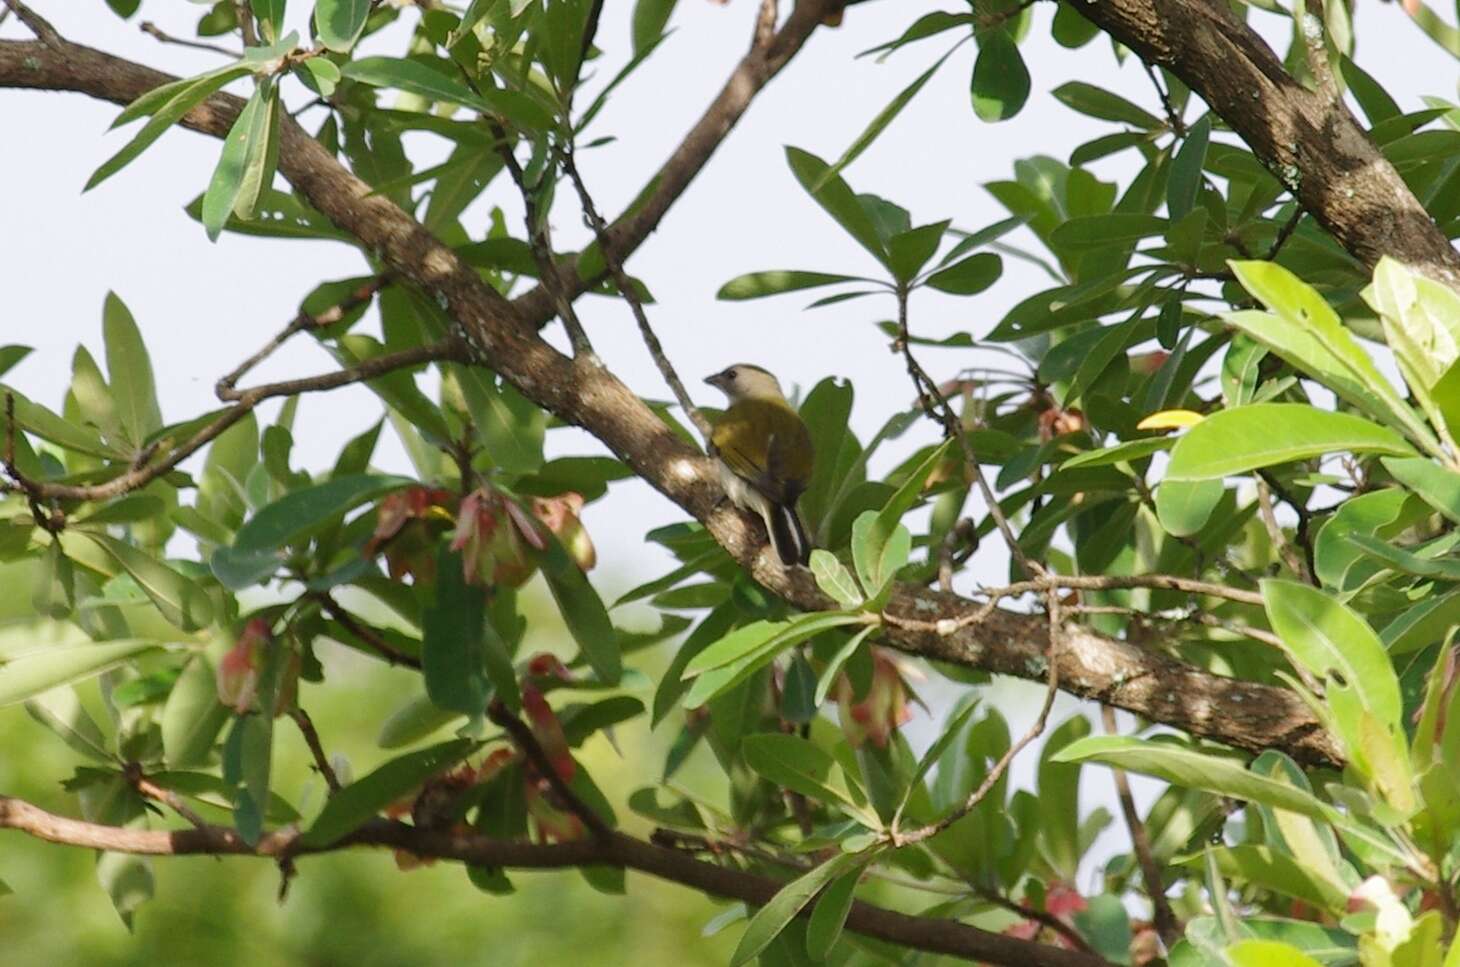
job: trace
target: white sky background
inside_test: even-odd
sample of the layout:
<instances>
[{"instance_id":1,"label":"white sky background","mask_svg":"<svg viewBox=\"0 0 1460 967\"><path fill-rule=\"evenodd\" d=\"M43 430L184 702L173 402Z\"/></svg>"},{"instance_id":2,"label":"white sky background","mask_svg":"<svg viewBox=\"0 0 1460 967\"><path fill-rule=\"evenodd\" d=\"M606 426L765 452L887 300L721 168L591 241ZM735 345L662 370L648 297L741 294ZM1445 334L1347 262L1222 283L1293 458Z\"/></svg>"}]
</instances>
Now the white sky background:
<instances>
[{"instance_id":1,"label":"white sky background","mask_svg":"<svg viewBox=\"0 0 1460 967\"><path fill-rule=\"evenodd\" d=\"M136 316L151 350L165 419L178 420L216 406L213 383L291 319L302 297L321 280L361 274L366 264L348 245L224 236L214 245L181 209L205 187L221 146L217 140L176 129L121 173L87 195L79 193L90 173L133 135L135 127L106 134L118 107L75 94L0 92L4 147L0 151L0 342L32 345L37 351L6 379L39 401L59 410L78 340L101 358L100 313L105 292L115 288ZM952 33L905 48L883 64L853 55L897 36L918 16L933 9L962 10L957 0L880 0L851 8L841 29L822 30L765 91L629 266L656 294L649 318L696 399L720 403L699 378L735 361L757 362L804 391L829 374L850 378L858 391L852 426L863 440L914 395L901 365L873 323L890 316L891 300L866 299L804 313L816 291L745 303L716 302L719 285L746 271L787 268L875 275L875 263L804 194L787 167L781 147L789 143L834 160L888 101L952 44ZM975 47L967 43L846 176L855 190L880 194L910 209L915 225L952 217L955 227L975 230L1007 215L980 185L1012 177L1013 161L1042 153L1064 160L1077 144L1116 129L1063 108L1049 92L1074 78L1116 90L1159 115L1157 96L1134 57L1118 68L1104 36L1073 52L1048 38L1053 4L1037 4L1034 27L1021 47L1034 79L1030 101L1015 119L992 126L976 120L967 92ZM702 112L746 48L756 3L680 0L668 41L617 93L590 132L619 140L580 156L584 176L604 213L619 212ZM219 64L219 56L161 44L136 29L142 19L187 38L206 7L174 0L145 0L138 15L124 23L97 1L33 0L33 5L71 39L175 73L195 73ZM1405 111L1421 108L1420 94L1454 97L1457 63L1409 23L1397 5L1364 2L1356 14L1357 62L1379 78ZM587 512L606 596L667 570L670 559L642 534L684 515L644 485L625 481ZM911 326L922 335L986 334L1010 306L1050 283L1036 270L1006 258L1004 278L977 298L915 295ZM375 421L380 407L367 389L352 388L304 397L295 429L295 462L316 470L329 467L342 441ZM646 397L670 398L623 304L594 296L579 303L580 316L608 366ZM603 15L595 92L628 57L628 0L612 0ZM301 337L252 375L269 380L326 371L333 363L311 340ZM504 175L467 214L468 229L480 233L491 205L502 205L520 235L520 203ZM936 379L999 357L923 349L922 358ZM581 247L586 234L565 190L553 221L559 248ZM1029 683L1001 702L1016 733L1033 717L1041 687ZM1007 554L989 539L969 579L1002 584ZM884 469L937 434L931 424L887 447L873 469ZM602 452L578 431L554 431L554 454ZM1094 165L1101 178L1129 180L1133 152ZM392 438L376 456L382 470L408 468ZM400 54L403 31L399 25L366 52ZM288 23L307 37L308 2L292 0ZM1014 780L1028 786L1035 758L1026 752ZM422 140L408 143L425 165L439 159ZM0 28L5 38L27 35L13 17ZM1104 800L1109 783L1096 780L1087 794ZM315 109L302 119L314 131L324 116ZM1259 26L1277 28L1277 19L1257 14ZM307 94L291 81L296 107ZM1283 51L1287 35L1269 31Z\"/></svg>"}]
</instances>

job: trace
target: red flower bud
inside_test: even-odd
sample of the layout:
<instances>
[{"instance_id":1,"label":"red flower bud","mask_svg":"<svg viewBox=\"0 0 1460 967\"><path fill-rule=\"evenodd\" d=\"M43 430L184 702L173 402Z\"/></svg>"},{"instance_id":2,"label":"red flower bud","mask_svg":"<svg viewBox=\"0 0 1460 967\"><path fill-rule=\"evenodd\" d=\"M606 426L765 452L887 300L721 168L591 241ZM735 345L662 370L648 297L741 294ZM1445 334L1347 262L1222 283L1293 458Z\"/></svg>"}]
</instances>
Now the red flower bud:
<instances>
[{"instance_id":1,"label":"red flower bud","mask_svg":"<svg viewBox=\"0 0 1460 967\"><path fill-rule=\"evenodd\" d=\"M559 540L580 569L587 571L596 565L596 551L590 537L581 522L581 514L584 504L583 498L577 493L569 492L554 497L533 499L533 513Z\"/></svg>"},{"instance_id":2,"label":"red flower bud","mask_svg":"<svg viewBox=\"0 0 1460 967\"><path fill-rule=\"evenodd\" d=\"M451 520L449 509L453 495L445 489L414 486L386 495L377 508L377 525L364 551L366 557L372 557L384 548L389 575L396 581L409 574L417 582L429 582L435 579L435 542Z\"/></svg>"},{"instance_id":3,"label":"red flower bud","mask_svg":"<svg viewBox=\"0 0 1460 967\"><path fill-rule=\"evenodd\" d=\"M856 702L851 681L844 673L839 679L837 693L842 729L852 747L859 747L869 739L879 748L886 746L893 732L911 717L911 711L907 706L908 689L896 664L883 649L873 648L873 681L861 701Z\"/></svg>"},{"instance_id":4,"label":"red flower bud","mask_svg":"<svg viewBox=\"0 0 1460 967\"><path fill-rule=\"evenodd\" d=\"M576 767L560 723L540 690L531 681L524 682L521 689L523 708L534 736L558 774L565 781L571 781Z\"/></svg>"},{"instance_id":5,"label":"red flower bud","mask_svg":"<svg viewBox=\"0 0 1460 967\"><path fill-rule=\"evenodd\" d=\"M541 549L544 545L536 524L516 503L497 491L481 487L462 500L450 549L462 552L464 581L471 584L517 587L526 582L536 570L537 563L523 543Z\"/></svg>"}]
</instances>

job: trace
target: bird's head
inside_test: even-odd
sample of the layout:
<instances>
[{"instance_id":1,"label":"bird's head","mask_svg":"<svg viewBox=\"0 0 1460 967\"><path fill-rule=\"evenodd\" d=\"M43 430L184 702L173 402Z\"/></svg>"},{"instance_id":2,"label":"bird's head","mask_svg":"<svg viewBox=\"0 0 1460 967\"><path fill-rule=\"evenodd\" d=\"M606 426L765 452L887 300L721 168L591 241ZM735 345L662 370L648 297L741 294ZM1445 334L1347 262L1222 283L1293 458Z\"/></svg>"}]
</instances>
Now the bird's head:
<instances>
[{"instance_id":1,"label":"bird's head","mask_svg":"<svg viewBox=\"0 0 1460 967\"><path fill-rule=\"evenodd\" d=\"M740 363L731 366L705 379L705 383L721 390L732 404L747 399L785 400L775 375L754 364Z\"/></svg>"}]
</instances>

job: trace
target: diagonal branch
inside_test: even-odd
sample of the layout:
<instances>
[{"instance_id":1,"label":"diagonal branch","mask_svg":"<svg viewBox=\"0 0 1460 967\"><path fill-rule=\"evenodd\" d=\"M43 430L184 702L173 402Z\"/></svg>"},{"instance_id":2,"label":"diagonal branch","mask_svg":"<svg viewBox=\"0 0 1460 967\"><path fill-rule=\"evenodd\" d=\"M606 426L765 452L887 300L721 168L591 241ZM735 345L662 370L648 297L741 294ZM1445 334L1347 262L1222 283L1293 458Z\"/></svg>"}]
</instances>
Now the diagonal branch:
<instances>
[{"instance_id":1,"label":"diagonal branch","mask_svg":"<svg viewBox=\"0 0 1460 967\"><path fill-rule=\"evenodd\" d=\"M782 27L763 42L757 41L736 66L717 96L658 171L652 176L631 207L606 229L607 244L600 246L606 262L610 257L622 264L658 226L666 213L693 181L766 84L790 62L820 24L825 13L836 5L835 0L800 0ZM555 313L553 295L544 283L512 300L522 319L534 326L544 325ZM562 267L560 286L570 300L579 296L596 280L580 275L581 256L574 264ZM757 37L762 37L758 12Z\"/></svg>"},{"instance_id":2,"label":"diagonal branch","mask_svg":"<svg viewBox=\"0 0 1460 967\"><path fill-rule=\"evenodd\" d=\"M1285 70L1283 63L1257 32L1220 0L1078 0L1078 11L1149 63L1161 65L1180 78L1224 119L1307 210L1354 256L1370 267L1387 254L1451 285L1460 288L1460 255L1342 101L1325 89L1309 90Z\"/></svg>"},{"instance_id":3,"label":"diagonal branch","mask_svg":"<svg viewBox=\"0 0 1460 967\"><path fill-rule=\"evenodd\" d=\"M779 880L698 860L681 850L658 846L615 832L604 838L543 845L444 831L427 830L388 820L373 819L330 846L312 849L300 846L297 832L278 831L265 834L256 846L248 846L234 830L213 826L167 831L104 826L56 815L23 800L0 795L0 828L11 828L52 843L143 855L228 855L291 858L361 846L406 850L419 856L460 861L472 865L520 869L560 869L602 864L631 869L719 896L742 900L754 906L764 905L785 884ZM1106 962L1099 957L988 932L953 920L908 915L856 900L845 923L854 932L911 948L994 964L1034 967L1099 967Z\"/></svg>"},{"instance_id":4,"label":"diagonal branch","mask_svg":"<svg viewBox=\"0 0 1460 967\"><path fill-rule=\"evenodd\" d=\"M376 194L290 118L281 119L279 169L300 196L356 238L402 280L439 302L470 340L473 356L491 358L493 368L531 401L595 436L636 474L692 516L761 584L803 611L835 607L803 569L784 569L748 521L726 504L709 460L684 443L638 396L604 367L565 356L536 335L540 317L506 301L469 266L395 204ZM1063 691L1111 704L1158 722L1251 751L1277 747L1305 763L1342 763L1338 747L1299 697L1289 690L1221 677L1145 648L1069 624L1057 659ZM957 595L901 584L885 610L907 625L888 628L888 643L911 654L1028 679L1044 678L1048 633L1046 617L998 609L976 621L959 622L987 606ZM78 91L123 104L173 77L71 42L59 52L35 41L0 41L0 86ZM654 205L636 211L611 232L619 257L635 247L708 156L681 146L699 161L675 171L649 199ZM223 138L244 102L234 96L214 95L183 118L183 125ZM758 64L761 70L778 69L813 29L805 21L816 2L800 3ZM716 115L725 125L697 135L700 144L740 116L751 92L739 91L736 110ZM759 88L753 75L737 82ZM671 182L679 185L668 195L661 194Z\"/></svg>"}]
</instances>

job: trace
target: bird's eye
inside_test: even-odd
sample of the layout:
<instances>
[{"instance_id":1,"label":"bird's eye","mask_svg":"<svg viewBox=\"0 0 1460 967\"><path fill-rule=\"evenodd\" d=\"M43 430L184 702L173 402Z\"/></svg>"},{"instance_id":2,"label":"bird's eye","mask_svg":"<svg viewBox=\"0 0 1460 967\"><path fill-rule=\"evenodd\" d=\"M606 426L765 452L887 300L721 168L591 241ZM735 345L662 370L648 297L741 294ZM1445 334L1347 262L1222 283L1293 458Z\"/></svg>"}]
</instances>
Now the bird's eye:
<instances>
[{"instance_id":1,"label":"bird's eye","mask_svg":"<svg viewBox=\"0 0 1460 967\"><path fill-rule=\"evenodd\" d=\"M725 374L729 379L734 380L737 376L737 371L733 368L727 370Z\"/></svg>"}]
</instances>

